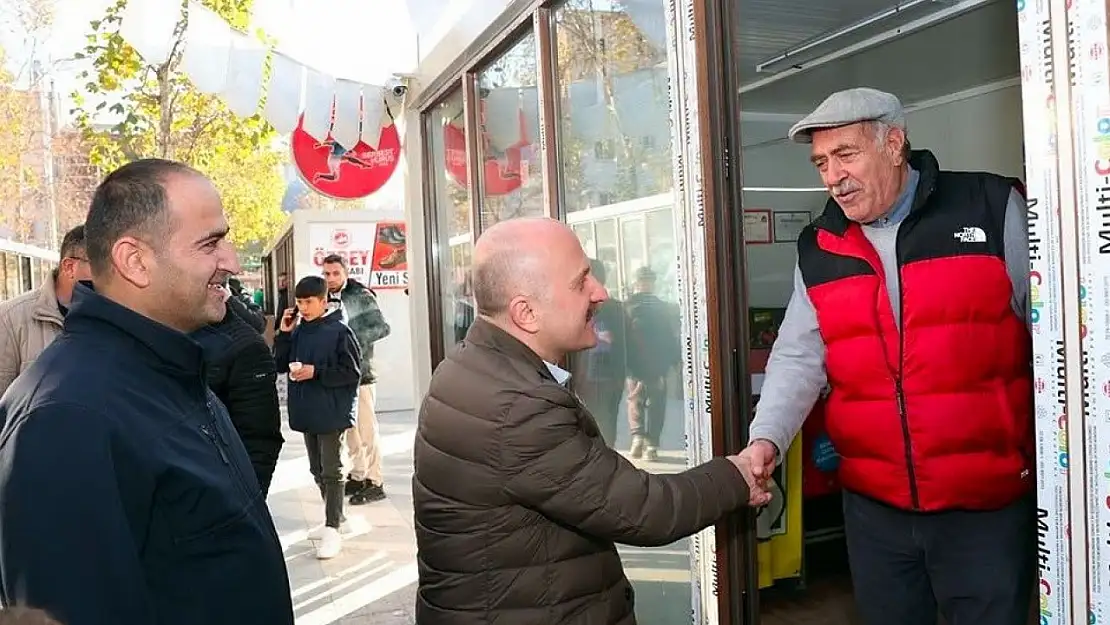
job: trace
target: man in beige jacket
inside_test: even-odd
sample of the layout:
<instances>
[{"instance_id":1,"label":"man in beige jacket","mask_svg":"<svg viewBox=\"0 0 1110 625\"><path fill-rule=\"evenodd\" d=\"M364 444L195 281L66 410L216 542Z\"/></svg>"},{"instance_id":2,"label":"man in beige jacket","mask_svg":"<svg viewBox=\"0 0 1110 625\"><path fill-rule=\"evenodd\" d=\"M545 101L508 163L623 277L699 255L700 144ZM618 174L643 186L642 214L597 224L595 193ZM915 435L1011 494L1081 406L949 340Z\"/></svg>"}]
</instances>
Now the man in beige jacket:
<instances>
[{"instance_id":1,"label":"man in beige jacket","mask_svg":"<svg viewBox=\"0 0 1110 625\"><path fill-rule=\"evenodd\" d=\"M26 369L61 332L64 318L69 306L74 286L79 280L91 280L91 273L85 250L84 225L73 228L65 235L61 244L59 266L51 273L51 277L38 289L4 302L0 303L0 394L1 396L21 372Z\"/></svg>"}]
</instances>

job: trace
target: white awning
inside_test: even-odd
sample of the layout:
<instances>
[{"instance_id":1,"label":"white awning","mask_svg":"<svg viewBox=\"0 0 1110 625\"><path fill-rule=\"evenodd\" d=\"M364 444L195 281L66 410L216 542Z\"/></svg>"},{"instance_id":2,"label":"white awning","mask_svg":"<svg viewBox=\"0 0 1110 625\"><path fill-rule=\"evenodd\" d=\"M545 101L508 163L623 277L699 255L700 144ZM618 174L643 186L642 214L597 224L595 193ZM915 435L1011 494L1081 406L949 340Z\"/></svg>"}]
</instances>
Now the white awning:
<instances>
[{"instance_id":1,"label":"white awning","mask_svg":"<svg viewBox=\"0 0 1110 625\"><path fill-rule=\"evenodd\" d=\"M303 113L305 132L322 141L331 133L342 146L351 147L360 140L375 148L382 128L400 113L401 100L392 93L399 76L412 74L417 69L419 31L429 33L426 43L435 37L430 31L445 32L444 11L449 5L456 11L475 0L406 0L402 2L335 0L323 3L306 0L255 0L251 29L260 29L278 42L268 83L263 85L266 48L257 38L234 30L227 22L195 0L191 0L180 68L201 92L219 95L234 113L246 117L259 113L281 133L292 132ZM157 64L165 61L181 6L179 0L130 0L122 16L120 34L148 63ZM408 3L422 16L415 27L408 16ZM259 107L262 93L267 93L266 101Z\"/></svg>"}]
</instances>

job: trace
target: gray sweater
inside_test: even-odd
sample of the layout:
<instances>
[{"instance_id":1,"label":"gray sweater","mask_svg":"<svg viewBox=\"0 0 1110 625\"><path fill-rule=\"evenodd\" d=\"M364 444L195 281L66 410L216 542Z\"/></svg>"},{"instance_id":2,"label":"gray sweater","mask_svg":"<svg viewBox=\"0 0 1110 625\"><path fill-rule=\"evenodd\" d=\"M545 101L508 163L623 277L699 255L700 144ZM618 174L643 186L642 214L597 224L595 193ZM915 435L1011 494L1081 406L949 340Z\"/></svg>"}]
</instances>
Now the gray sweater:
<instances>
[{"instance_id":1,"label":"gray sweater","mask_svg":"<svg viewBox=\"0 0 1110 625\"><path fill-rule=\"evenodd\" d=\"M794 273L794 289L768 362L754 418L750 428L750 440L765 439L773 443L781 454L787 449L799 431L827 383L825 364L825 345L819 331L815 310L806 290L800 271L796 265ZM1004 254L1013 289L1012 307L1019 317L1029 320L1029 277L1030 265L1025 201L1015 190L1010 196L1004 222ZM886 285L897 324L900 311L899 275L895 247L898 228L910 209L919 179L919 173L912 170L906 186L888 216L861 228L880 256L886 279Z\"/></svg>"}]
</instances>

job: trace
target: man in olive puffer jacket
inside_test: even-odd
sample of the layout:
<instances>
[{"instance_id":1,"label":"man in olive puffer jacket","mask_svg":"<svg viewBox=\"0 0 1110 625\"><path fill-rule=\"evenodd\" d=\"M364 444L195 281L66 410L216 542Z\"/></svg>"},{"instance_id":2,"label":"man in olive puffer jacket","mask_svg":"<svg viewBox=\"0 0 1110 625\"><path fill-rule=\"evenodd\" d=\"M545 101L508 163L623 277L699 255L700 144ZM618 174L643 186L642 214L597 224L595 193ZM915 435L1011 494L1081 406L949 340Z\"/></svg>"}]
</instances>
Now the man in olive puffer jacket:
<instances>
[{"instance_id":1,"label":"man in olive puffer jacket","mask_svg":"<svg viewBox=\"0 0 1110 625\"><path fill-rule=\"evenodd\" d=\"M639 469L606 444L592 415L566 386L571 374L557 365L568 353L595 345L592 316L608 294L593 274L575 234L564 225L544 218L502 221L482 234L474 251L473 284L479 315L465 339L435 371L420 412L415 446L413 487L419 574L416 620L421 625L635 625L634 595L614 543L648 546L665 545L703 529L743 506L767 503L769 496L739 457L719 458L677 474L655 475Z\"/></svg>"}]
</instances>

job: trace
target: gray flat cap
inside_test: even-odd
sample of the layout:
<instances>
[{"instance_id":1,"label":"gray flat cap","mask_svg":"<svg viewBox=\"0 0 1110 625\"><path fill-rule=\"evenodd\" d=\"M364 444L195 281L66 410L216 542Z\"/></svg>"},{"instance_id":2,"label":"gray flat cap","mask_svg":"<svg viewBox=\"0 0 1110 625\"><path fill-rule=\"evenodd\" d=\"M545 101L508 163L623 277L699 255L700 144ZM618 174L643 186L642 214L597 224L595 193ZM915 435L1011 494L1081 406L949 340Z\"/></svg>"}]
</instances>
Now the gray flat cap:
<instances>
[{"instance_id":1,"label":"gray flat cap","mask_svg":"<svg viewBox=\"0 0 1110 625\"><path fill-rule=\"evenodd\" d=\"M793 142L807 144L812 142L811 132L815 130L839 127L865 121L879 121L905 129L905 118L902 105L898 98L892 94L870 88L854 88L834 93L824 100L813 112L793 126L787 134Z\"/></svg>"}]
</instances>

